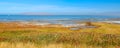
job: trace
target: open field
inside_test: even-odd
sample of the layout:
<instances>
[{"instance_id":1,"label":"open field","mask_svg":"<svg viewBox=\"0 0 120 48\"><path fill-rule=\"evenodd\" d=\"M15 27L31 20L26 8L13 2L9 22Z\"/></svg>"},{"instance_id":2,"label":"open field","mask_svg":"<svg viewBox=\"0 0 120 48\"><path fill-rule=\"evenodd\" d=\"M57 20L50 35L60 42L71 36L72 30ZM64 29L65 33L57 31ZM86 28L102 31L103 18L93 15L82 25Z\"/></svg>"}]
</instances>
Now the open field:
<instances>
[{"instance_id":1,"label":"open field","mask_svg":"<svg viewBox=\"0 0 120 48\"><path fill-rule=\"evenodd\" d=\"M70 30L70 28L68 27L44 27L32 25L17 25L20 23L0 23L0 48L120 48L120 25L118 24L114 24L102 23L98 22L96 23L92 23L92 25L97 26L99 27L95 28L83 28L82 30L82 28L78 30Z\"/></svg>"}]
</instances>

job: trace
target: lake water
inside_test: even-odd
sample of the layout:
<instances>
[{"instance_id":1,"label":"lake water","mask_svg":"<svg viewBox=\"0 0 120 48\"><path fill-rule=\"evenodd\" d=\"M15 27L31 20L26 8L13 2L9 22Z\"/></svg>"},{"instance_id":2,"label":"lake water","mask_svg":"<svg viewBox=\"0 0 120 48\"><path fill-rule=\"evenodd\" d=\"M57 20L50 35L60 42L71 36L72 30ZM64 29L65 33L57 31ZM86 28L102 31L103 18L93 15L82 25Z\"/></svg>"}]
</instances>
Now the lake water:
<instances>
[{"instance_id":1,"label":"lake water","mask_svg":"<svg viewBox=\"0 0 120 48\"><path fill-rule=\"evenodd\" d=\"M116 19L120 18L120 16L93 16L89 15L91 16L87 15L0 15L0 21L28 21L37 20L35 21L45 20L49 21L54 20L75 20L88 21L99 21L103 20Z\"/></svg>"}]
</instances>

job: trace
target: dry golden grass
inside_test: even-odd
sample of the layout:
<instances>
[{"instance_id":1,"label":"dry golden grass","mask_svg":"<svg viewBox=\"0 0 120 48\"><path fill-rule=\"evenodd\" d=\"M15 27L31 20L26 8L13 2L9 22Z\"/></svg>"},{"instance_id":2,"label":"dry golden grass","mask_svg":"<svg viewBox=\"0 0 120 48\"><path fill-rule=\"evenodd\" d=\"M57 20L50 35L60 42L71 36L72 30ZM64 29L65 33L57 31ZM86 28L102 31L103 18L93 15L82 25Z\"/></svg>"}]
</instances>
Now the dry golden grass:
<instances>
[{"instance_id":1,"label":"dry golden grass","mask_svg":"<svg viewBox=\"0 0 120 48\"><path fill-rule=\"evenodd\" d=\"M48 27L34 26L28 25L20 26L16 24L18 23L0 23L0 29L1 33L3 31L16 31L27 30L31 30L43 32L94 32L103 33L107 33L112 34L110 33L117 34L120 32L120 28L119 30L120 26L120 25L113 24L101 23L93 23L93 24L98 26L98 25L102 27L96 28L90 29L92 28L88 29L89 28L85 29L82 29L75 31L70 30L69 28L59 27Z\"/></svg>"},{"instance_id":2,"label":"dry golden grass","mask_svg":"<svg viewBox=\"0 0 120 48\"><path fill-rule=\"evenodd\" d=\"M5 42L1 42L0 44L0 48L39 48L33 44L29 43L18 43L20 42L16 43L11 43Z\"/></svg>"},{"instance_id":3,"label":"dry golden grass","mask_svg":"<svg viewBox=\"0 0 120 48\"><path fill-rule=\"evenodd\" d=\"M80 29L76 31L70 30L69 28L63 27L44 27L38 26L32 25L34 26L30 25L26 25L22 26L17 25L17 23L0 23L0 32L7 31L15 31L28 30L32 30L40 32L92 32L99 33L112 34L120 34L120 25L116 24L100 23L92 23L92 25L95 25L99 27L97 28L92 28ZM91 23L90 22L90 24L91 24Z\"/></svg>"},{"instance_id":4,"label":"dry golden grass","mask_svg":"<svg viewBox=\"0 0 120 48\"><path fill-rule=\"evenodd\" d=\"M21 26L16 23L0 23L0 48L119 48L120 44L120 25L118 24L114 24L102 23L99 22L95 23L87 23L91 25L98 26L97 28L87 28L76 30L70 30L69 28L65 27L44 27L31 25L27 25Z\"/></svg>"},{"instance_id":5,"label":"dry golden grass","mask_svg":"<svg viewBox=\"0 0 120 48\"><path fill-rule=\"evenodd\" d=\"M0 44L0 48L118 48L120 47L115 47L111 46L107 47L93 46L88 46L83 44L81 45L77 45L63 44L54 44L42 45L38 45L31 43L19 43L21 42L15 43L11 43L5 42L1 42Z\"/></svg>"},{"instance_id":6,"label":"dry golden grass","mask_svg":"<svg viewBox=\"0 0 120 48\"><path fill-rule=\"evenodd\" d=\"M120 25L118 24L114 24L102 23L92 23L95 25L101 26L98 28L89 29L85 29L79 30L82 32L89 32L98 33L111 34L120 34Z\"/></svg>"}]
</instances>

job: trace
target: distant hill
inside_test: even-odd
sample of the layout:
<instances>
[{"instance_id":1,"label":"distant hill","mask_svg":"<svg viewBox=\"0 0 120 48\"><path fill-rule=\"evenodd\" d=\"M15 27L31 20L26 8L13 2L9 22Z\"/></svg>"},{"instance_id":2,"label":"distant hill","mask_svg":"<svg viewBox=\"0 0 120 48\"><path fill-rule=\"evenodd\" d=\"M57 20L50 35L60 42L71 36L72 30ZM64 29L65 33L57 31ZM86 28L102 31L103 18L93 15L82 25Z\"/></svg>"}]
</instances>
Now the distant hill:
<instances>
[{"instance_id":1,"label":"distant hill","mask_svg":"<svg viewBox=\"0 0 120 48\"><path fill-rule=\"evenodd\" d=\"M15 13L11 14L5 13L7 14L3 13L5 14L0 13L0 15L97 15L100 16L98 15L102 16L100 15L105 16L120 16L120 12L107 12L95 13L81 13L83 12L79 13L63 13L65 12L60 13L58 12L54 13L42 12L22 12L24 13L19 13L13 14Z\"/></svg>"},{"instance_id":2,"label":"distant hill","mask_svg":"<svg viewBox=\"0 0 120 48\"><path fill-rule=\"evenodd\" d=\"M25 13L21 13L19 14L26 15L53 15L51 13L43 12L23 12Z\"/></svg>"}]
</instances>

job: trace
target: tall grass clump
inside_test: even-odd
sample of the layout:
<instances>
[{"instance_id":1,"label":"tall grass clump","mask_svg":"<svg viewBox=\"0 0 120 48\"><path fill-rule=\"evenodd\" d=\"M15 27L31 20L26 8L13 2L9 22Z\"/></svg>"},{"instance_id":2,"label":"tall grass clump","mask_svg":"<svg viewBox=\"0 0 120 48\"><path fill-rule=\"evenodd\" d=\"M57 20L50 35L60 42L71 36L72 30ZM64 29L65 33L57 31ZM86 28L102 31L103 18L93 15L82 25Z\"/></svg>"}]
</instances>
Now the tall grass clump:
<instances>
[{"instance_id":1,"label":"tall grass clump","mask_svg":"<svg viewBox=\"0 0 120 48\"><path fill-rule=\"evenodd\" d=\"M44 45L42 44L46 45L53 44L68 44L76 46L77 44L77 46L81 45L92 46L98 46L103 47L116 46L120 46L120 35L109 34L95 33L81 32L76 32L62 33L55 32L52 32L48 33L39 33L38 35L38 33L35 35L30 34L32 35L21 35L21 33L17 35L16 34L13 38L13 35L12 35L8 37L5 36L0 38L0 42L7 42L14 43L19 42L28 43L32 43L40 45ZM31 33L27 33L25 34L29 34ZM10 37L12 38L9 38Z\"/></svg>"}]
</instances>

